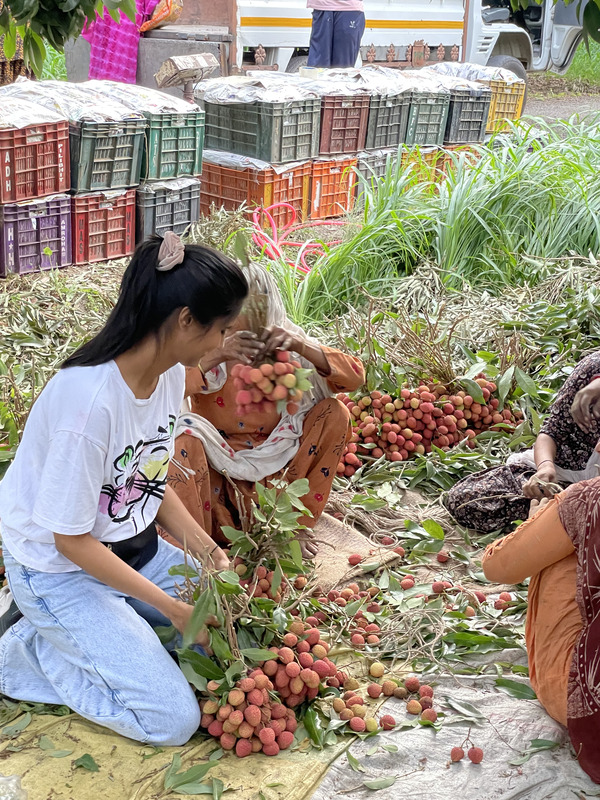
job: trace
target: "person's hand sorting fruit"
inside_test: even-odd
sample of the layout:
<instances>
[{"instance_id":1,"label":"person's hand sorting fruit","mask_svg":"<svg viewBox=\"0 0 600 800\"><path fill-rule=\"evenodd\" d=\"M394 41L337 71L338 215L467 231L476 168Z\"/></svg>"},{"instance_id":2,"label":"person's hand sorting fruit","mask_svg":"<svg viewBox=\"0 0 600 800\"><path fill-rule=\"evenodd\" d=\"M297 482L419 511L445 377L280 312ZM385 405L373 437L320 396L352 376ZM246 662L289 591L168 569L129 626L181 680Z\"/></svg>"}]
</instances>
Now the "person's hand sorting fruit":
<instances>
[{"instance_id":1,"label":"person's hand sorting fruit","mask_svg":"<svg viewBox=\"0 0 600 800\"><path fill-rule=\"evenodd\" d=\"M592 429L600 420L600 378L596 378L583 388L579 390L575 396L571 409L571 415L578 426L586 433L590 433Z\"/></svg>"},{"instance_id":2,"label":"person's hand sorting fruit","mask_svg":"<svg viewBox=\"0 0 600 800\"><path fill-rule=\"evenodd\" d=\"M207 372L222 363L233 362L249 365L266 352L265 345L254 332L244 330L235 332L225 338L222 346L211 351L204 356L199 365L203 372Z\"/></svg>"}]
</instances>

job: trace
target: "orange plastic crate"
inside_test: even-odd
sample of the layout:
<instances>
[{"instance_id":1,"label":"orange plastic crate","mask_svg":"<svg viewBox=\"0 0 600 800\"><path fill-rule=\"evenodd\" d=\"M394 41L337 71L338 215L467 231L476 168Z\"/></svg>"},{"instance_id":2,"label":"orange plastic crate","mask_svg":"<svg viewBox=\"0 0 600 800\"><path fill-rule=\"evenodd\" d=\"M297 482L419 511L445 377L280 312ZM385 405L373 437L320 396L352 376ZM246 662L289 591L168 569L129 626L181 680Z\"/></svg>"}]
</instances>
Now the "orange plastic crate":
<instances>
[{"instance_id":1,"label":"orange plastic crate","mask_svg":"<svg viewBox=\"0 0 600 800\"><path fill-rule=\"evenodd\" d=\"M313 162L310 209L310 219L324 219L343 215L351 211L354 205L357 178L355 170L357 166L357 158L346 158L333 160L317 160Z\"/></svg>"},{"instance_id":2,"label":"orange plastic crate","mask_svg":"<svg viewBox=\"0 0 600 800\"><path fill-rule=\"evenodd\" d=\"M125 192L96 192L72 197L72 219L73 263L77 265L128 256L134 251L135 242L136 190L132 189Z\"/></svg>"},{"instance_id":3,"label":"orange plastic crate","mask_svg":"<svg viewBox=\"0 0 600 800\"><path fill-rule=\"evenodd\" d=\"M235 210L245 203L251 211L257 207L267 207L280 203L286 203L292 206L296 212L298 219L303 221L308 217L309 194L312 165L309 160L284 171L277 169L266 169L262 170L252 167L240 170L204 161L201 182L200 210L202 214L208 215L212 204L227 210ZM290 213L288 209L283 208L270 211L278 228L289 221Z\"/></svg>"},{"instance_id":4,"label":"orange plastic crate","mask_svg":"<svg viewBox=\"0 0 600 800\"><path fill-rule=\"evenodd\" d=\"M475 165L481 156L477 149L467 144L461 144L463 145L445 146L444 151L444 156L442 170L445 177L452 168L455 162L451 154L459 155L463 154L468 164Z\"/></svg>"},{"instance_id":5,"label":"orange plastic crate","mask_svg":"<svg viewBox=\"0 0 600 800\"><path fill-rule=\"evenodd\" d=\"M42 123L17 129L13 128L0 130L0 162L1 168L0 191L0 204L25 201L53 194L62 193L70 188L69 133L69 122L61 121L52 123Z\"/></svg>"}]
</instances>

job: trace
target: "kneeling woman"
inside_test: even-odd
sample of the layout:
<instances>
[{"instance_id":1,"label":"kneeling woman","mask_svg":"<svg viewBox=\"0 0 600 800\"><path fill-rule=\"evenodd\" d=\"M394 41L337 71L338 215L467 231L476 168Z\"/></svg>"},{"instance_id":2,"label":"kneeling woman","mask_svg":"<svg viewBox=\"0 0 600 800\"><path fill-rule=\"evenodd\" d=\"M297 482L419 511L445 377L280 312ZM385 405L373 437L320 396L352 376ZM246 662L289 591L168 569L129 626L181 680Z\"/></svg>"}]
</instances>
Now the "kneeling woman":
<instances>
[{"instance_id":1,"label":"kneeling woman","mask_svg":"<svg viewBox=\"0 0 600 800\"><path fill-rule=\"evenodd\" d=\"M254 495L254 483L285 474L287 481L308 478L311 490L302 500L313 516L303 521L312 528L325 507L340 458L350 435L349 412L332 394L357 390L364 382L364 370L358 359L321 345L307 335L287 318L278 289L267 272L255 264L245 268L249 286L248 314L243 310L225 344L207 355L200 361L200 369L189 370L186 389L191 413L183 413L178 422L174 457L169 470L169 482L198 523L218 541L224 541L221 526L240 527L236 488L248 503ZM281 416L275 411L236 417L236 391L230 374L232 366L271 353L278 348L296 352L303 367L315 369L310 379L314 388L303 396L297 413ZM244 330L252 326L251 311L256 308L264 309L263 322L267 332ZM317 548L308 537L303 544L305 555L313 555Z\"/></svg>"},{"instance_id":2,"label":"kneeling woman","mask_svg":"<svg viewBox=\"0 0 600 800\"><path fill-rule=\"evenodd\" d=\"M597 756L600 737L600 596L598 590L600 580L600 477L571 486L551 500L514 532L490 545L484 554L483 569L486 576L492 582L515 584L530 576L526 633L530 678L539 700L551 716L568 728L570 738L581 766L595 782L600 783L600 761Z\"/></svg>"},{"instance_id":3,"label":"kneeling woman","mask_svg":"<svg viewBox=\"0 0 600 800\"><path fill-rule=\"evenodd\" d=\"M229 559L187 512L166 481L175 423L184 397L184 366L197 364L206 352L219 346L247 295L247 283L239 268L224 256L200 246L184 246L174 234L140 245L124 275L118 301L102 331L76 352L46 386L32 408L16 457L0 485L1 532L8 583L21 616L0 638L0 693L18 700L67 705L82 716L134 740L150 744L182 745L199 726L199 709L192 688L151 628L171 624L183 632L193 608L178 599L169 569L181 562L181 551L157 537L156 523L187 544L208 566L227 569Z\"/></svg>"}]
</instances>

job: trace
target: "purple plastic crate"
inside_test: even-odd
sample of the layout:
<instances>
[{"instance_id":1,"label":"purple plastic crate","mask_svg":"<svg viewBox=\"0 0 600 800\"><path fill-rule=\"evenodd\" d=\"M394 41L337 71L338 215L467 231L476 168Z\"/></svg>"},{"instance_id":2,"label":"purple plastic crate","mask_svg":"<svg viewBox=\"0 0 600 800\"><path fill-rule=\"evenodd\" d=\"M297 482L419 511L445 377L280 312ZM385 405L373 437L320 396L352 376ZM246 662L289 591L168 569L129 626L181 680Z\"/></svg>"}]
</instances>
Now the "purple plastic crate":
<instances>
[{"instance_id":1,"label":"purple plastic crate","mask_svg":"<svg viewBox=\"0 0 600 800\"><path fill-rule=\"evenodd\" d=\"M25 203L0 205L0 278L12 274L24 274L72 265L71 228L71 203L68 195L56 195Z\"/></svg>"}]
</instances>

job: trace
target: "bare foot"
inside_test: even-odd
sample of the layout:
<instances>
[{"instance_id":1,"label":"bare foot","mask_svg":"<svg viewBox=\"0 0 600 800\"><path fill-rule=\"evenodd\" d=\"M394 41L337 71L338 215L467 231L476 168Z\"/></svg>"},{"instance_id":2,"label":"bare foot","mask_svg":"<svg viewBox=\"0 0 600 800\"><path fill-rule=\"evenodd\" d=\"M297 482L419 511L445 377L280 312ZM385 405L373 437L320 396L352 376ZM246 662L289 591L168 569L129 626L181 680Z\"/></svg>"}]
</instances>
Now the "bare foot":
<instances>
[{"instance_id":1,"label":"bare foot","mask_svg":"<svg viewBox=\"0 0 600 800\"><path fill-rule=\"evenodd\" d=\"M548 504L549 498L544 496L541 500L533 499L531 500L529 512L529 518L533 517L538 511Z\"/></svg>"}]
</instances>

